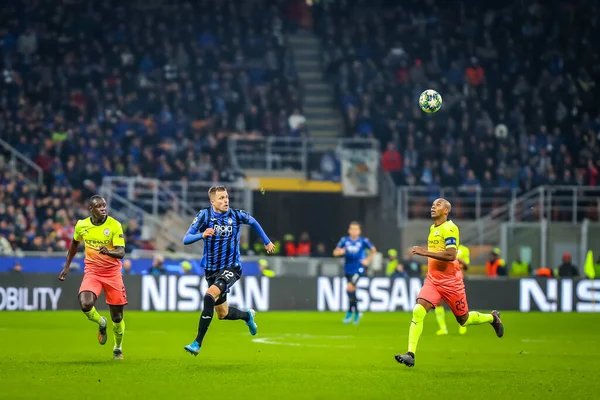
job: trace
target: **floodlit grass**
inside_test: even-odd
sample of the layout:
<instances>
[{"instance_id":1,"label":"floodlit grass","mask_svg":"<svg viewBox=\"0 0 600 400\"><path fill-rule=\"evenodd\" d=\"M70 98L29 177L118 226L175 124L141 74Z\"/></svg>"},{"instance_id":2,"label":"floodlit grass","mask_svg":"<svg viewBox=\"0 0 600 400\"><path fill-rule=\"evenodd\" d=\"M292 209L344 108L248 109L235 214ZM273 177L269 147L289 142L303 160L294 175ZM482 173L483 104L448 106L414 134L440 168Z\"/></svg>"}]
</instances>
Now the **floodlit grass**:
<instances>
[{"instance_id":1,"label":"floodlit grass","mask_svg":"<svg viewBox=\"0 0 600 400\"><path fill-rule=\"evenodd\" d=\"M95 326L79 312L2 312L0 316L0 398L5 399L218 399L380 399L384 398L439 399L457 398L466 399L594 398L600 391L600 348L599 343L600 317L590 314L536 314L502 313L507 335L499 340L490 325L470 327L466 336L458 336L456 323L447 315L450 336L435 337L437 326L433 313L428 317L417 355L415 368L410 369L393 361L394 353L405 351L410 317L408 313L367 313L359 326L341 324L344 315L337 313L295 312L271 312L258 314L259 335L251 337L242 321L213 321L199 357L190 356L182 350L195 336L198 315L193 313L159 313L125 312L126 330L123 349L126 360L112 360L112 328L107 346L97 344Z\"/></svg>"}]
</instances>

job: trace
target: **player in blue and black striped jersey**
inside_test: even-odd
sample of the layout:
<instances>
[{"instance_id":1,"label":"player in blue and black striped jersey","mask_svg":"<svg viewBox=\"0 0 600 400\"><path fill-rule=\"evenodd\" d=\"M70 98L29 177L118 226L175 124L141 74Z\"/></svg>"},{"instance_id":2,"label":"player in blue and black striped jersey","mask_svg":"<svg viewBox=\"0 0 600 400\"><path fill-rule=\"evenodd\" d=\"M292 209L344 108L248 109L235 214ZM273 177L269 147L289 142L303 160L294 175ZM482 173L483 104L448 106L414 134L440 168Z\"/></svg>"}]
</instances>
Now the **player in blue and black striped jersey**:
<instances>
[{"instance_id":1,"label":"player in blue and black striped jersey","mask_svg":"<svg viewBox=\"0 0 600 400\"><path fill-rule=\"evenodd\" d=\"M210 325L215 310L219 319L238 320L244 320L252 336L257 334L257 326L254 321L255 311L251 309L244 311L227 304L227 294L232 285L242 276L242 268L240 258L240 229L243 224L251 225L262 238L267 253L272 254L274 246L257 221L246 211L230 209L228 193L225 187L221 186L210 187L208 192L211 206L202 210L197 214L183 240L184 245L188 245L202 239L205 243L202 264L209 287L204 297L204 307L199 322L197 336L193 343L184 347L186 351L194 355L198 355L204 337Z\"/></svg>"},{"instance_id":2,"label":"player in blue and black striped jersey","mask_svg":"<svg viewBox=\"0 0 600 400\"><path fill-rule=\"evenodd\" d=\"M352 316L354 311L354 324L358 324L360 318L360 314L358 310L358 302L356 294L356 285L360 277L364 275L366 271L366 267L371 263L373 257L377 250L367 238L361 237L361 225L357 222L351 222L348 231L348 236L341 238L333 252L333 256L344 256L345 260L344 269L344 273L347 279L347 292L349 299L349 308L343 323L348 323L352 321ZM370 254L367 255L366 249L370 250Z\"/></svg>"}]
</instances>

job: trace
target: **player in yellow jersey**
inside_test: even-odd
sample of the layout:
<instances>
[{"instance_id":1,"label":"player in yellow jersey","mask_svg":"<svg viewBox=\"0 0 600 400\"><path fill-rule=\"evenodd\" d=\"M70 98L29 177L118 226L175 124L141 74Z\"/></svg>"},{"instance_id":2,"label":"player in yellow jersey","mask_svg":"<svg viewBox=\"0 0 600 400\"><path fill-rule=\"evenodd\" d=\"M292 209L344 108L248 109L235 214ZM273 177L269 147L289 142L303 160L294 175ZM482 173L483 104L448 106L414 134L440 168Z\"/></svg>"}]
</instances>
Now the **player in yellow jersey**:
<instances>
[{"instance_id":1,"label":"player in yellow jersey","mask_svg":"<svg viewBox=\"0 0 600 400\"><path fill-rule=\"evenodd\" d=\"M463 277L462 271L466 271L470 263L470 249L462 244L458 244L456 261L458 262L459 270L458 272L461 277ZM435 308L435 316L439 326L439 330L435 333L438 335L447 335L448 333L445 318L445 310L443 304ZM466 326L459 325L459 334L462 335L466 334L467 328Z\"/></svg>"},{"instance_id":2,"label":"player in yellow jersey","mask_svg":"<svg viewBox=\"0 0 600 400\"><path fill-rule=\"evenodd\" d=\"M451 210L451 204L446 200L441 198L434 201L431 208L431 213L434 223L430 228L427 250L415 245L412 250L414 254L423 256L428 258L428 273L424 284L417 297L417 303L413 309L413 314L409 332L408 349L407 353L395 355L396 361L410 367L414 367L416 348L423 329L423 322L428 311L440 304L443 299L450 308L461 326L476 325L487 323L491 324L499 338L504 335L504 327L500 319L500 315L496 310L489 314L485 314L474 311L469 312L463 279L457 261L457 249L460 244L459 228L448 217Z\"/></svg>"},{"instance_id":3,"label":"player in yellow jersey","mask_svg":"<svg viewBox=\"0 0 600 400\"><path fill-rule=\"evenodd\" d=\"M107 215L106 202L101 196L93 195L89 201L90 217L77 222L72 242L69 247L65 264L58 280L64 281L68 273L72 261L82 240L85 244L84 275L79 291L79 301L81 309L90 321L98 324L98 341L103 346L107 340L107 319L101 316L95 308L95 302L104 289L106 302L109 307L113 323L114 341L113 355L115 359L123 359L122 344L125 326L123 318L123 310L127 302L126 293L121 272L121 260L125 254L125 242L122 226L118 221Z\"/></svg>"}]
</instances>

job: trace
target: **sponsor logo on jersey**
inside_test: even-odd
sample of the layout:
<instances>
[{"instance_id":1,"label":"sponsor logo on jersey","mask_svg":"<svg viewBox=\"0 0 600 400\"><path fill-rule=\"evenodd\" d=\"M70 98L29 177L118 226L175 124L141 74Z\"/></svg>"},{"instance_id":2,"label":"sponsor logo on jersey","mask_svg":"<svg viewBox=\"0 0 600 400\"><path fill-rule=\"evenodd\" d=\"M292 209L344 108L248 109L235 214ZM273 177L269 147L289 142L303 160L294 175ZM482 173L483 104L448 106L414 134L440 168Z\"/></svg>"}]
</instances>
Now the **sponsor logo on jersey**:
<instances>
[{"instance_id":1,"label":"sponsor logo on jersey","mask_svg":"<svg viewBox=\"0 0 600 400\"><path fill-rule=\"evenodd\" d=\"M213 227L216 236L228 237L232 235L233 231L233 227L232 226L222 225L214 225Z\"/></svg>"}]
</instances>

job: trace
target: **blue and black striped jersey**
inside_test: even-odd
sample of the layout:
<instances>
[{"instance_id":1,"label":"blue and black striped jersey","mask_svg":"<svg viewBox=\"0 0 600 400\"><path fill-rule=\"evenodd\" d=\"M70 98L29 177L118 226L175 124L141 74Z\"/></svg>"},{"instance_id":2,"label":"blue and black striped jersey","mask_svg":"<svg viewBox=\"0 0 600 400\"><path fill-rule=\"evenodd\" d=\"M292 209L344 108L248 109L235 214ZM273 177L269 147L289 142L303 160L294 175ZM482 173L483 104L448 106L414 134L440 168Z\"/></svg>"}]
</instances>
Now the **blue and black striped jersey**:
<instances>
[{"instance_id":1,"label":"blue and black striped jersey","mask_svg":"<svg viewBox=\"0 0 600 400\"><path fill-rule=\"evenodd\" d=\"M341 238L336 247L345 249L344 259L345 257L344 274L364 273L364 266L359 262L367 257L366 250L374 247L368 239L359 236L356 240L352 240L349 236Z\"/></svg>"},{"instance_id":2,"label":"blue and black striped jersey","mask_svg":"<svg viewBox=\"0 0 600 400\"><path fill-rule=\"evenodd\" d=\"M242 210L230 209L226 212L222 214L215 212L211 206L201 210L191 224L189 232L195 234L210 228L214 229L214 235L204 239L205 244L202 265L206 271L211 271L234 267L241 268L240 252L239 248L240 240L240 229L243 224L248 224L252 225L255 221L249 213Z\"/></svg>"}]
</instances>

